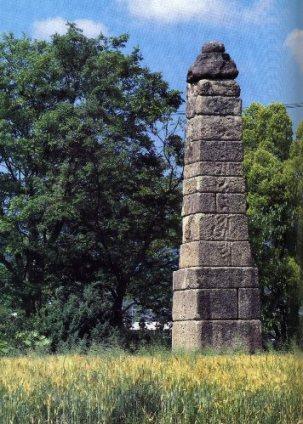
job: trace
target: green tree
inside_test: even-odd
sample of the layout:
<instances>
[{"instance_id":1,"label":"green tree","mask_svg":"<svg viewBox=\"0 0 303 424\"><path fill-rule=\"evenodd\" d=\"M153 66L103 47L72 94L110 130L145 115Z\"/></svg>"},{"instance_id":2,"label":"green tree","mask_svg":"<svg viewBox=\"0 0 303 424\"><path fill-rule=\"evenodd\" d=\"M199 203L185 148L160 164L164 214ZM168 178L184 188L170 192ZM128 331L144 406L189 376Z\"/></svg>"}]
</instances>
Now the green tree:
<instances>
[{"instance_id":1,"label":"green tree","mask_svg":"<svg viewBox=\"0 0 303 424\"><path fill-rule=\"evenodd\" d=\"M296 133L296 141L303 141L303 121L301 121L298 126Z\"/></svg>"},{"instance_id":2,"label":"green tree","mask_svg":"<svg viewBox=\"0 0 303 424\"><path fill-rule=\"evenodd\" d=\"M4 36L0 44L0 203L0 237L1 291L12 297L12 306L23 309L29 318L41 310L48 314L53 314L48 309L60 305L76 305L75 312L80 313L79 302L90 300L92 289L101 303L93 317L86 313L85 322L81 324L81 337L89 337L94 326L105 320L113 326L121 327L126 314L125 299L161 314L169 315L171 271L176 264L179 235L180 185L180 159L182 155L182 143L171 117L182 102L179 92L170 89L159 73L154 73L142 66L140 53L137 48L127 55L124 51L128 36L106 38L102 34L96 39L87 38L71 23L66 34L54 36L50 42ZM64 320L67 333L72 326L68 312Z\"/></svg>"},{"instance_id":3,"label":"green tree","mask_svg":"<svg viewBox=\"0 0 303 424\"><path fill-rule=\"evenodd\" d=\"M248 194L248 213L250 221L250 232L254 256L259 269L262 299L262 312L265 333L272 334L280 344L290 341L298 332L299 320L298 311L300 306L299 293L302 284L301 271L297 257L297 239L296 235L298 199L295 195L293 187L297 184L301 177L295 183L294 172L296 166L294 162L290 163L294 150L292 139L292 126L291 121L284 106L279 104L273 104L267 107L254 102L244 113L244 127L245 169L247 178Z\"/></svg>"}]
</instances>

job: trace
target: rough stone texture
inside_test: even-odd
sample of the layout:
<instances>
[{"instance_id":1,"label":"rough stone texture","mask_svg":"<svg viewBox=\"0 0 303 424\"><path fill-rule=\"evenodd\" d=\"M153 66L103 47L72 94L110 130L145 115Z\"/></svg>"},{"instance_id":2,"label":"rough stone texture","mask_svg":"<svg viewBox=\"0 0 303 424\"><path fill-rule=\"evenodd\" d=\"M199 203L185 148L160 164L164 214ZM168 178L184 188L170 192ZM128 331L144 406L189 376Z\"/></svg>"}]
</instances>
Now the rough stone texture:
<instances>
[{"instance_id":1,"label":"rough stone texture","mask_svg":"<svg viewBox=\"0 0 303 424\"><path fill-rule=\"evenodd\" d=\"M258 270L254 267L198 267L194 268L188 268L175 271L173 275L173 291L193 289L199 289L206 288L204 289L219 288L240 288L238 287L254 288L258 288ZM243 301L242 294L240 302L244 305Z\"/></svg>"},{"instance_id":2,"label":"rough stone texture","mask_svg":"<svg viewBox=\"0 0 303 424\"><path fill-rule=\"evenodd\" d=\"M248 224L246 215L240 214L193 214L183 218L183 243L200 240L231 241L239 241L248 240Z\"/></svg>"},{"instance_id":3,"label":"rough stone texture","mask_svg":"<svg viewBox=\"0 0 303 424\"><path fill-rule=\"evenodd\" d=\"M239 116L211 116L209 115L201 117L196 115L196 116L189 120L187 128L187 141L208 140L229 140L240 141L242 136L242 118Z\"/></svg>"},{"instance_id":4,"label":"rough stone texture","mask_svg":"<svg viewBox=\"0 0 303 424\"><path fill-rule=\"evenodd\" d=\"M197 162L189 164L184 166L184 179L188 179L197 176L243 176L243 166L241 162L206 162L200 161L202 162Z\"/></svg>"},{"instance_id":5,"label":"rough stone texture","mask_svg":"<svg viewBox=\"0 0 303 424\"><path fill-rule=\"evenodd\" d=\"M249 266L247 267L253 266L252 255L249 241L237 241L231 243L231 261L230 265L233 266Z\"/></svg>"},{"instance_id":6,"label":"rough stone texture","mask_svg":"<svg viewBox=\"0 0 303 424\"><path fill-rule=\"evenodd\" d=\"M240 97L240 88L236 81L232 80L212 80L204 79L199 81L194 84L188 84L187 88L188 90L188 97L201 95L202 96L215 96L236 97Z\"/></svg>"},{"instance_id":7,"label":"rough stone texture","mask_svg":"<svg viewBox=\"0 0 303 424\"><path fill-rule=\"evenodd\" d=\"M204 78L211 79L235 79L238 75L238 71L235 62L230 58L229 54L225 53L225 47L224 50L220 50L219 43L211 45L210 43L206 49L202 48L202 52L198 56L195 62L190 68L188 72L187 78L187 82L193 83L200 80Z\"/></svg>"},{"instance_id":8,"label":"rough stone texture","mask_svg":"<svg viewBox=\"0 0 303 424\"><path fill-rule=\"evenodd\" d=\"M241 162L243 159L243 146L241 142L237 141L203 141L199 140L197 141L189 142L188 140L185 146L185 164L190 164L196 162L205 161L232 162Z\"/></svg>"},{"instance_id":9,"label":"rough stone texture","mask_svg":"<svg viewBox=\"0 0 303 424\"><path fill-rule=\"evenodd\" d=\"M200 213L214 213L216 210L216 193L196 193L196 194L185 196L183 200L182 216L186 216L191 214Z\"/></svg>"},{"instance_id":10,"label":"rough stone texture","mask_svg":"<svg viewBox=\"0 0 303 424\"><path fill-rule=\"evenodd\" d=\"M239 319L259 319L261 311L260 310L260 303L259 288L241 288L238 293L239 299L238 297L239 303Z\"/></svg>"},{"instance_id":11,"label":"rough stone texture","mask_svg":"<svg viewBox=\"0 0 303 424\"><path fill-rule=\"evenodd\" d=\"M231 245L229 242L221 241L197 241L180 245L180 254L179 267L180 269L184 268L202 266L231 266Z\"/></svg>"},{"instance_id":12,"label":"rough stone texture","mask_svg":"<svg viewBox=\"0 0 303 424\"><path fill-rule=\"evenodd\" d=\"M225 193L227 194L218 193L216 196L216 209L217 213L246 213L246 198L244 194L232 193Z\"/></svg>"},{"instance_id":13,"label":"rough stone texture","mask_svg":"<svg viewBox=\"0 0 303 424\"><path fill-rule=\"evenodd\" d=\"M231 242L223 241L209 241L199 240L182 244L180 248L180 254L179 267L180 269L185 268L201 266L225 266L248 267L252 267L252 259L249 241L235 241Z\"/></svg>"},{"instance_id":14,"label":"rough stone texture","mask_svg":"<svg viewBox=\"0 0 303 424\"><path fill-rule=\"evenodd\" d=\"M245 348L252 353L260 349L262 344L261 337L261 325L259 320L203 320L189 320L185 321L178 321L174 322L172 331L173 345L173 350L197 350L209 347L216 349L231 349L234 347L241 347Z\"/></svg>"},{"instance_id":15,"label":"rough stone texture","mask_svg":"<svg viewBox=\"0 0 303 424\"><path fill-rule=\"evenodd\" d=\"M222 116L227 115L233 115L237 116L241 115L242 107L242 102L239 98L216 96L217 97L209 96L199 96L195 97L190 97L187 102L187 106L186 110L187 118L192 118L196 115L218 115Z\"/></svg>"},{"instance_id":16,"label":"rough stone texture","mask_svg":"<svg viewBox=\"0 0 303 424\"><path fill-rule=\"evenodd\" d=\"M210 176L200 176L189 179L184 180L183 185L183 195L193 194L194 193L199 192L224 193L245 193L245 181L243 177L232 177Z\"/></svg>"},{"instance_id":17,"label":"rough stone texture","mask_svg":"<svg viewBox=\"0 0 303 424\"><path fill-rule=\"evenodd\" d=\"M174 273L173 280L174 295L173 302L173 349L200 349L207 346L214 348L231 348L235 345L243 345L251 351L261 348L260 304L257 269L253 265L252 255L249 241L248 224L246 213L245 183L242 164L243 160L241 103L239 85L233 80L238 74L236 66L225 51L224 45L219 42L211 42L204 46L201 53L188 73L187 113L188 118L183 190L183 243L180 249L179 270Z\"/></svg>"},{"instance_id":18,"label":"rough stone texture","mask_svg":"<svg viewBox=\"0 0 303 424\"><path fill-rule=\"evenodd\" d=\"M173 299L173 321L191 320L222 319L238 319L238 296L237 289L205 289L203 290L197 290L175 291Z\"/></svg>"},{"instance_id":19,"label":"rough stone texture","mask_svg":"<svg viewBox=\"0 0 303 424\"><path fill-rule=\"evenodd\" d=\"M246 210L246 199L244 194L232 193L223 194L221 193L194 193L196 194L186 195L183 199L182 216L186 216L191 214L200 213L212 213L216 212L220 214L225 214L223 213L232 214L245 214Z\"/></svg>"},{"instance_id":20,"label":"rough stone texture","mask_svg":"<svg viewBox=\"0 0 303 424\"><path fill-rule=\"evenodd\" d=\"M206 53L219 52L223 53L225 52L225 48L224 44L219 41L212 41L207 43L202 46L202 53Z\"/></svg>"}]
</instances>

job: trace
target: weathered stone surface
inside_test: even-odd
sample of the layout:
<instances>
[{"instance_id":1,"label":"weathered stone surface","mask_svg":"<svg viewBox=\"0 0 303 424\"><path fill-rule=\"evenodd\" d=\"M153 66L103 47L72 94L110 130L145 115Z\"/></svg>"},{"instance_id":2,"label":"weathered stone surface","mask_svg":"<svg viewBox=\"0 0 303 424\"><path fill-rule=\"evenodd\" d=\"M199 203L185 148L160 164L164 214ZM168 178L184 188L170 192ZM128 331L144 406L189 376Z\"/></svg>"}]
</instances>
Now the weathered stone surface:
<instances>
[{"instance_id":1,"label":"weathered stone surface","mask_svg":"<svg viewBox=\"0 0 303 424\"><path fill-rule=\"evenodd\" d=\"M180 256L179 267L180 269L184 268L202 266L231 266L231 243L223 241L196 241L191 243L182 244L180 248Z\"/></svg>"},{"instance_id":2,"label":"weathered stone surface","mask_svg":"<svg viewBox=\"0 0 303 424\"><path fill-rule=\"evenodd\" d=\"M202 53L208 53L217 52L221 52L221 53L225 52L225 48L224 44L218 41L210 41L212 42L205 43L202 47Z\"/></svg>"},{"instance_id":3,"label":"weathered stone surface","mask_svg":"<svg viewBox=\"0 0 303 424\"><path fill-rule=\"evenodd\" d=\"M248 223L246 215L242 214L193 214L195 215L190 215L183 218L183 243L200 240L236 241L241 240L248 240Z\"/></svg>"},{"instance_id":4,"label":"weathered stone surface","mask_svg":"<svg viewBox=\"0 0 303 424\"><path fill-rule=\"evenodd\" d=\"M183 195L192 194L198 192L226 193L245 193L245 181L243 177L232 177L210 176L201 176L188 179L184 180L183 185Z\"/></svg>"},{"instance_id":5,"label":"weathered stone surface","mask_svg":"<svg viewBox=\"0 0 303 424\"><path fill-rule=\"evenodd\" d=\"M232 80L212 80L204 79L199 81L194 84L188 84L187 88L188 92L188 97L201 95L202 96L217 96L236 97L240 97L240 88L236 81Z\"/></svg>"},{"instance_id":6,"label":"weathered stone surface","mask_svg":"<svg viewBox=\"0 0 303 424\"><path fill-rule=\"evenodd\" d=\"M203 321L197 320L189 320L187 321L177 321L173 323L172 336L172 346L174 350L198 350L207 347L211 347L217 349L230 349L241 346L251 352L254 352L262 348L261 333L261 325L259 320L207 320Z\"/></svg>"},{"instance_id":7,"label":"weathered stone surface","mask_svg":"<svg viewBox=\"0 0 303 424\"><path fill-rule=\"evenodd\" d=\"M180 252L179 269L186 268L204 266L218 266L252 267L252 258L249 241L236 241L232 242L222 241L207 241L201 240L186 243L181 245Z\"/></svg>"},{"instance_id":8,"label":"weathered stone surface","mask_svg":"<svg viewBox=\"0 0 303 424\"><path fill-rule=\"evenodd\" d=\"M254 267L197 267L195 268L185 268L174 272L173 277L173 288L176 292L178 290L199 289L224 288L253 287L258 288L258 270ZM244 299L242 301L244 305Z\"/></svg>"},{"instance_id":9,"label":"weathered stone surface","mask_svg":"<svg viewBox=\"0 0 303 424\"><path fill-rule=\"evenodd\" d=\"M238 296L237 289L207 289L205 290L195 290L175 291L173 299L173 321L192 320L219 319L237 319L238 315Z\"/></svg>"},{"instance_id":10,"label":"weathered stone surface","mask_svg":"<svg viewBox=\"0 0 303 424\"><path fill-rule=\"evenodd\" d=\"M195 62L190 68L188 72L187 78L187 82L193 83L202 79L235 79L238 75L238 71L235 63L230 57L230 55L221 51L213 50L211 51L202 51L198 56Z\"/></svg>"},{"instance_id":11,"label":"weathered stone surface","mask_svg":"<svg viewBox=\"0 0 303 424\"><path fill-rule=\"evenodd\" d=\"M216 194L216 209L217 213L246 213L246 198L244 194L232 193L220 193Z\"/></svg>"},{"instance_id":12,"label":"weathered stone surface","mask_svg":"<svg viewBox=\"0 0 303 424\"><path fill-rule=\"evenodd\" d=\"M196 162L191 164L185 165L184 170L184 179L188 179L197 176L231 176L243 176L243 166L241 162L209 162L203 161L205 162Z\"/></svg>"},{"instance_id":13,"label":"weathered stone surface","mask_svg":"<svg viewBox=\"0 0 303 424\"><path fill-rule=\"evenodd\" d=\"M198 96L196 97L190 97L187 102L187 108L186 110L187 118L192 118L196 115L221 115L219 116L231 115L240 116L242 109L242 103L241 99L237 98L217 96Z\"/></svg>"},{"instance_id":14,"label":"weathered stone surface","mask_svg":"<svg viewBox=\"0 0 303 424\"><path fill-rule=\"evenodd\" d=\"M237 241L231 243L231 260L230 265L239 267L243 266L247 266L249 267L253 265L252 256L250 245L249 241Z\"/></svg>"},{"instance_id":15,"label":"weathered stone surface","mask_svg":"<svg viewBox=\"0 0 303 424\"><path fill-rule=\"evenodd\" d=\"M214 161L225 162L239 162L243 160L243 146L241 142L237 141L212 141L196 140L198 141L188 142L185 146L185 164L190 164L195 162L204 161L209 161L216 162Z\"/></svg>"},{"instance_id":16,"label":"weathered stone surface","mask_svg":"<svg viewBox=\"0 0 303 424\"><path fill-rule=\"evenodd\" d=\"M214 213L216 210L216 194L212 193L197 193L192 195L186 196L183 199L182 216L186 216L192 214L199 213L197 212L204 213Z\"/></svg>"},{"instance_id":17,"label":"weathered stone surface","mask_svg":"<svg viewBox=\"0 0 303 424\"><path fill-rule=\"evenodd\" d=\"M202 117L197 115L188 121L187 132L187 138L188 142L200 140L223 140L240 141L242 136L242 118L239 116L214 116L206 115Z\"/></svg>"},{"instance_id":18,"label":"weathered stone surface","mask_svg":"<svg viewBox=\"0 0 303 424\"><path fill-rule=\"evenodd\" d=\"M258 319L261 313L260 306L260 297L258 288L241 288L238 293L239 297L239 319Z\"/></svg>"}]
</instances>

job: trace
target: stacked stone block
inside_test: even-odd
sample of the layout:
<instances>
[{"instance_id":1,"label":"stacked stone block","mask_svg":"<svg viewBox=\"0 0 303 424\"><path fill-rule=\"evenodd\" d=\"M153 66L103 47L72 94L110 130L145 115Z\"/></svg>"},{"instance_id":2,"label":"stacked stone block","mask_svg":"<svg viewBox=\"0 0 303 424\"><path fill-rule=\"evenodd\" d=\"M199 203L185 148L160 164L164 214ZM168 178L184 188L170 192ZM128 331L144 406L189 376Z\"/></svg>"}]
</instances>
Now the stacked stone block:
<instances>
[{"instance_id":1,"label":"stacked stone block","mask_svg":"<svg viewBox=\"0 0 303 424\"><path fill-rule=\"evenodd\" d=\"M173 274L173 348L194 350L209 346L216 348L225 348L240 344L252 351L261 348L260 305L258 283L258 273L253 264L249 240L246 206L245 181L243 171L242 120L241 116L242 108L239 85L233 80L238 74L236 66L221 43L214 42L206 44L188 74L187 113L188 122L186 138L182 212L183 220L183 238L180 250L179 270Z\"/></svg>"}]
</instances>

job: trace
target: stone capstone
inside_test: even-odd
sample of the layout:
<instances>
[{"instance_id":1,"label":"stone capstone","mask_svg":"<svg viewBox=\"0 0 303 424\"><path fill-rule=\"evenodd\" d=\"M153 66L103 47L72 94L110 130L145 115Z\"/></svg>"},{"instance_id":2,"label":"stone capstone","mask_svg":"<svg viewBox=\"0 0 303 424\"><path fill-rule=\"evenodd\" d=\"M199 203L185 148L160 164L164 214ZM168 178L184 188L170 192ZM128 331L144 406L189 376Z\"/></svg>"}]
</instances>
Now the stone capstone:
<instances>
[{"instance_id":1,"label":"stone capstone","mask_svg":"<svg viewBox=\"0 0 303 424\"><path fill-rule=\"evenodd\" d=\"M231 59L229 54L225 53L225 48L222 49L222 43L213 42L209 43L203 47L201 52L194 63L190 68L188 72L187 78L187 82L193 83L205 78L210 79L235 79L238 75L238 71L235 62Z\"/></svg>"},{"instance_id":2,"label":"stone capstone","mask_svg":"<svg viewBox=\"0 0 303 424\"><path fill-rule=\"evenodd\" d=\"M202 53L206 53L219 52L223 53L225 52L225 48L224 44L218 41L212 41L207 43L202 46Z\"/></svg>"}]
</instances>

